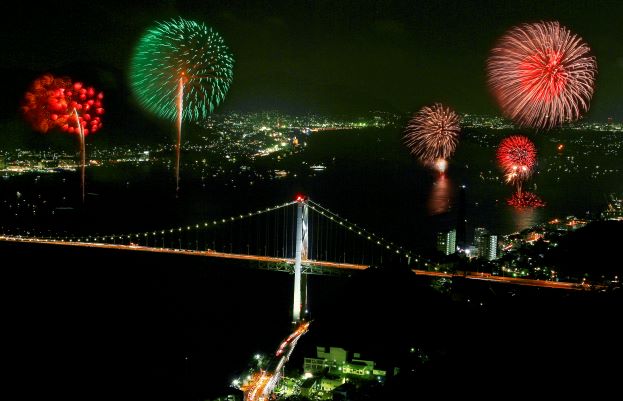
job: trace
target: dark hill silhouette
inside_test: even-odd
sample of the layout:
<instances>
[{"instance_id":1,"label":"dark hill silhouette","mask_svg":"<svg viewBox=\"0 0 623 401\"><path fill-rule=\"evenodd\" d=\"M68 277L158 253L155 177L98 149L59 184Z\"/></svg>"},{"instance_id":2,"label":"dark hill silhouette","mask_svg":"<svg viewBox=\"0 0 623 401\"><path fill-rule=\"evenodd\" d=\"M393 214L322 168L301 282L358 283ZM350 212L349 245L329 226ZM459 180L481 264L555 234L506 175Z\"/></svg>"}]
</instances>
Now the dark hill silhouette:
<instances>
[{"instance_id":1,"label":"dark hill silhouette","mask_svg":"<svg viewBox=\"0 0 623 401\"><path fill-rule=\"evenodd\" d=\"M551 262L562 272L574 273L578 272L582 273L587 272L592 275L599 276L603 274L623 273L623 265L620 261L620 257L616 256L621 250L621 240L623 236L623 222L611 221L596 221L564 237L556 248L550 252Z\"/></svg>"}]
</instances>

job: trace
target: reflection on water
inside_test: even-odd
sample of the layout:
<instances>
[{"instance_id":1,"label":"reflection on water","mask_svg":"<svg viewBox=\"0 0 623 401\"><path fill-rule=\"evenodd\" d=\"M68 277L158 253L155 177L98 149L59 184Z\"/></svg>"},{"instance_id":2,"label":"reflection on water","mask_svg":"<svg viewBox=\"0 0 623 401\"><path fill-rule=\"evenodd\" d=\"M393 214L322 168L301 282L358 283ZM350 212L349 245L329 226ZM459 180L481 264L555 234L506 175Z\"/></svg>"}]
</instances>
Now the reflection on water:
<instances>
[{"instance_id":1,"label":"reflection on water","mask_svg":"<svg viewBox=\"0 0 623 401\"><path fill-rule=\"evenodd\" d=\"M436 215L448 212L451 206L451 202L454 196L453 185L452 181L444 175L440 175L436 181L433 184L427 204L428 213L431 215Z\"/></svg>"},{"instance_id":2,"label":"reflection on water","mask_svg":"<svg viewBox=\"0 0 623 401\"><path fill-rule=\"evenodd\" d=\"M537 225L543 221L543 208L521 208L507 207L510 209L510 213L512 217L513 227L515 232Z\"/></svg>"}]
</instances>

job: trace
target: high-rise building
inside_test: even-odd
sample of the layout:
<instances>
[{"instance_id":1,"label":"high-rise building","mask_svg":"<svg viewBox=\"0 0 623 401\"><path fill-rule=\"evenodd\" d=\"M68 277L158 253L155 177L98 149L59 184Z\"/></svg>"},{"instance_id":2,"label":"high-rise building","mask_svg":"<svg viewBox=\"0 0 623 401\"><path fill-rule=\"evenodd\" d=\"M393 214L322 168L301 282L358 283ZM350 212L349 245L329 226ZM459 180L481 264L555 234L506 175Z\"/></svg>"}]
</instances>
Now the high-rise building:
<instances>
[{"instance_id":1,"label":"high-rise building","mask_svg":"<svg viewBox=\"0 0 623 401\"><path fill-rule=\"evenodd\" d=\"M437 232L437 250L447 255L454 254L456 251L456 229L451 229L453 230L442 232Z\"/></svg>"},{"instance_id":2,"label":"high-rise building","mask_svg":"<svg viewBox=\"0 0 623 401\"><path fill-rule=\"evenodd\" d=\"M480 239L480 245L478 249L479 257L484 258L488 260L494 260L498 257L497 253L498 243L497 239L497 235L489 234L484 234Z\"/></svg>"},{"instance_id":3,"label":"high-rise building","mask_svg":"<svg viewBox=\"0 0 623 401\"><path fill-rule=\"evenodd\" d=\"M482 243L484 239L484 237L488 234L488 230L482 227L478 227L474 229L474 240L473 244L477 251L477 252L476 256L481 257L483 256L481 252Z\"/></svg>"}]
</instances>

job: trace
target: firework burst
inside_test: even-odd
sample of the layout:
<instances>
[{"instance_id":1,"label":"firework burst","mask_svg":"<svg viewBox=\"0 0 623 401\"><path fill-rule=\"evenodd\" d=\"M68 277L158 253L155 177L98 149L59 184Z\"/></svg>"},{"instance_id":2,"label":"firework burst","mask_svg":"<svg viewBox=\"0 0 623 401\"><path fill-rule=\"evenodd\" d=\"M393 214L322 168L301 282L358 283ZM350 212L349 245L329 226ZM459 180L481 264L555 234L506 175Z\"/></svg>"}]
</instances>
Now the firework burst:
<instances>
[{"instance_id":1,"label":"firework burst","mask_svg":"<svg viewBox=\"0 0 623 401\"><path fill-rule=\"evenodd\" d=\"M530 208L543 207L547 204L537 195L531 192L523 191L516 191L511 198L507 200L507 204L516 208Z\"/></svg>"},{"instance_id":2,"label":"firework burst","mask_svg":"<svg viewBox=\"0 0 623 401\"><path fill-rule=\"evenodd\" d=\"M447 160L455 151L458 141L458 137L460 130L459 117L451 108L442 106L444 105L437 103L432 106L426 106L413 115L406 128L405 133L404 140L411 153L417 157L423 164L432 166L442 173L444 172L447 166Z\"/></svg>"},{"instance_id":3,"label":"firework burst","mask_svg":"<svg viewBox=\"0 0 623 401\"><path fill-rule=\"evenodd\" d=\"M180 18L157 24L147 32L140 40L131 64L131 84L136 97L145 108L163 118L176 121L177 129L176 162L176 189L179 190L179 178L182 122L206 118L225 97L233 78L233 57L221 36L211 28L201 23Z\"/></svg>"},{"instance_id":4,"label":"firework burst","mask_svg":"<svg viewBox=\"0 0 623 401\"><path fill-rule=\"evenodd\" d=\"M536 162L536 158L537 152L534 143L524 136L516 135L503 139L497 150L497 159L500 166L505 175L507 183L514 183L519 185L531 175Z\"/></svg>"},{"instance_id":5,"label":"firework burst","mask_svg":"<svg viewBox=\"0 0 623 401\"><path fill-rule=\"evenodd\" d=\"M55 77L51 74L44 74L33 81L29 89L25 94L22 104L22 109L25 118L35 131L46 133L51 129L62 126L67 121L68 113L68 105L65 91L71 87L71 82L69 78L65 78Z\"/></svg>"},{"instance_id":6,"label":"firework burst","mask_svg":"<svg viewBox=\"0 0 623 401\"><path fill-rule=\"evenodd\" d=\"M65 132L78 134L84 136L97 131L102 127L101 117L105 111L102 104L104 96L103 92L98 92L92 87L85 87L83 83L79 82L75 82L68 87L64 92L67 106L66 112L73 117L70 119L64 119L65 123L60 126L61 130Z\"/></svg>"},{"instance_id":7,"label":"firework burst","mask_svg":"<svg viewBox=\"0 0 623 401\"><path fill-rule=\"evenodd\" d=\"M55 77L51 74L46 74L34 80L24 97L22 109L27 120L35 130L44 133L55 127L65 132L78 134L80 142L80 157L82 201L85 197L85 175L86 161L85 136L102 128L101 115L105 113L102 105L103 93L95 91L93 87L86 87L80 82L72 83L71 79L66 77L61 78Z\"/></svg>"},{"instance_id":8,"label":"firework burst","mask_svg":"<svg viewBox=\"0 0 623 401\"><path fill-rule=\"evenodd\" d=\"M505 115L521 126L526 126L539 129L547 129L563 123L577 120L581 114L589 109L597 68L595 58L589 55L590 48L581 38L556 22L541 22L514 27L504 35L493 49L487 63L488 75L488 82L493 94Z\"/></svg>"},{"instance_id":9,"label":"firework burst","mask_svg":"<svg viewBox=\"0 0 623 401\"><path fill-rule=\"evenodd\" d=\"M178 100L180 81L183 85L183 102L182 119L188 121L207 117L224 98L233 79L233 57L221 36L211 28L203 24L179 18L158 24L147 32L141 39L135 52L131 66L131 85L137 97L143 106L160 117L173 121L178 119Z\"/></svg>"}]
</instances>

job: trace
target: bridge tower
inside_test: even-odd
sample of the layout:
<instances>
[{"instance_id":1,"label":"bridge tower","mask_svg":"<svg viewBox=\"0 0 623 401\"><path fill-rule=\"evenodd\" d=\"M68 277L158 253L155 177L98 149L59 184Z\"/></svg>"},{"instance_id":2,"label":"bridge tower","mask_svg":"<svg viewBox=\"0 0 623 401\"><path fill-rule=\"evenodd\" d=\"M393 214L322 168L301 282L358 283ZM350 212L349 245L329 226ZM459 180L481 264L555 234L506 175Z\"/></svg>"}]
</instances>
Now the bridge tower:
<instances>
[{"instance_id":1,"label":"bridge tower","mask_svg":"<svg viewBox=\"0 0 623 401\"><path fill-rule=\"evenodd\" d=\"M306 277L302 275L302 262L308 260L308 208L306 198L301 195L296 196L297 206L296 231L296 240L294 274L294 282L293 319L293 323L299 323L305 316L307 305Z\"/></svg>"}]
</instances>

